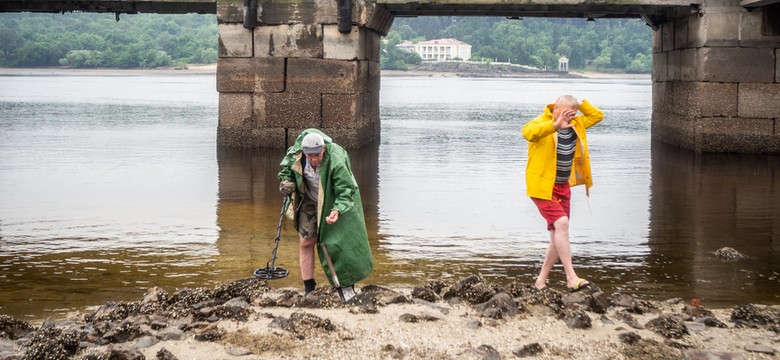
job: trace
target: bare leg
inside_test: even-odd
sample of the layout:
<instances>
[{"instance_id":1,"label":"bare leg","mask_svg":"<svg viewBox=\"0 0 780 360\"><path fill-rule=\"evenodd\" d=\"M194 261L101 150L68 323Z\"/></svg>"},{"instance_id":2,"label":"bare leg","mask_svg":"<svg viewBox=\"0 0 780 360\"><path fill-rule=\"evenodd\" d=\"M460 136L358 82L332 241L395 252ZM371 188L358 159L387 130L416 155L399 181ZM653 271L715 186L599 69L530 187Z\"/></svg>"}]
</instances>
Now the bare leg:
<instances>
[{"instance_id":1,"label":"bare leg","mask_svg":"<svg viewBox=\"0 0 780 360\"><path fill-rule=\"evenodd\" d=\"M569 218L565 216L560 218L553 223L554 229L550 231L550 243L548 247L542 267L535 283L535 286L540 289L545 287L547 282L548 277L555 263L560 259L565 271L566 277L567 287L573 288L578 277L574 269L571 256L569 237Z\"/></svg>"},{"instance_id":2,"label":"bare leg","mask_svg":"<svg viewBox=\"0 0 780 360\"><path fill-rule=\"evenodd\" d=\"M567 287L572 288L575 284L575 282L578 278L573 267L570 248L569 235L569 218L564 216L555 221L553 225L555 228L553 239L559 260L560 259L565 271L567 282Z\"/></svg>"},{"instance_id":3,"label":"bare leg","mask_svg":"<svg viewBox=\"0 0 780 360\"><path fill-rule=\"evenodd\" d=\"M555 245L554 236L555 238L555 230L550 230L550 240L545 257L542 267L535 283L535 287L539 289L546 287L547 280L550 272L558 259L558 254Z\"/></svg>"},{"instance_id":4,"label":"bare leg","mask_svg":"<svg viewBox=\"0 0 780 360\"><path fill-rule=\"evenodd\" d=\"M300 237L300 248L299 259L302 279L304 280L313 279L314 275L314 251L317 238L308 238Z\"/></svg>"}]
</instances>

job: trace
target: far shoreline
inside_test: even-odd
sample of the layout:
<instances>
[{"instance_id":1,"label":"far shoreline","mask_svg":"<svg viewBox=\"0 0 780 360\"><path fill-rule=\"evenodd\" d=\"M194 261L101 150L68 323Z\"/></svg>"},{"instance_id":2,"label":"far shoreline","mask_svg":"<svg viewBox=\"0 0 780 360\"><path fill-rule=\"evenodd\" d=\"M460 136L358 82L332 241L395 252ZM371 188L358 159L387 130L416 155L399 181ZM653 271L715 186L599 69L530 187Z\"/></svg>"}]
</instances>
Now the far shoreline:
<instances>
[{"instance_id":1,"label":"far shoreline","mask_svg":"<svg viewBox=\"0 0 780 360\"><path fill-rule=\"evenodd\" d=\"M62 67L16 68L0 67L0 76L114 76L141 75L216 75L217 64L190 65L182 69L170 67L146 69L135 68L131 69L107 68L78 69ZM561 78L610 79L651 79L651 74L607 73L583 71L572 71L565 76L552 76L548 73L526 73L521 75L509 74L502 76L487 76L480 74L463 72L399 70L380 70L381 77L414 77L419 78L423 77L440 78L500 78L504 79L519 78Z\"/></svg>"}]
</instances>

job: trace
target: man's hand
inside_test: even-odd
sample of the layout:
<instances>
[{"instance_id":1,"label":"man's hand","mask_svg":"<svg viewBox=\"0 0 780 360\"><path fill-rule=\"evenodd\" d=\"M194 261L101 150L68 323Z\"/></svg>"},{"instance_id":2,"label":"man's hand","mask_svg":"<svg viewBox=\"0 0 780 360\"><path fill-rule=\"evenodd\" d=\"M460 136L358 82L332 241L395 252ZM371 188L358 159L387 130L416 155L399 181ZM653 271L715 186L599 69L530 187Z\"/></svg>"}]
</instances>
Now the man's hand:
<instances>
[{"instance_id":1,"label":"man's hand","mask_svg":"<svg viewBox=\"0 0 780 360\"><path fill-rule=\"evenodd\" d=\"M285 196L289 196L294 192L295 188L295 184L292 182L288 180L284 180L280 182L279 191Z\"/></svg>"},{"instance_id":2,"label":"man's hand","mask_svg":"<svg viewBox=\"0 0 780 360\"><path fill-rule=\"evenodd\" d=\"M556 130L570 128L574 126L571 122L576 115L576 110L571 109L567 109L562 111L560 115L555 119L553 124Z\"/></svg>"},{"instance_id":3,"label":"man's hand","mask_svg":"<svg viewBox=\"0 0 780 360\"><path fill-rule=\"evenodd\" d=\"M327 218L325 219L328 224L332 224L334 223L338 220L339 216L339 212L336 210L332 210L329 216L325 217Z\"/></svg>"}]
</instances>

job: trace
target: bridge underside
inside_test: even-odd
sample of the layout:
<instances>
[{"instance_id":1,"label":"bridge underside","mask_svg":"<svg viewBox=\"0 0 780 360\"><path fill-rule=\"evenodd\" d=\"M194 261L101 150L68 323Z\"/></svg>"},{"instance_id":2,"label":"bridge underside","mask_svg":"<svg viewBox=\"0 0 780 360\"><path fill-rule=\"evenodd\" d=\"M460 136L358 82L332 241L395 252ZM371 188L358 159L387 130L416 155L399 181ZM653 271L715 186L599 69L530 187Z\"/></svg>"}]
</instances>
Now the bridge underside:
<instances>
[{"instance_id":1,"label":"bridge underside","mask_svg":"<svg viewBox=\"0 0 780 360\"><path fill-rule=\"evenodd\" d=\"M216 13L216 0L157 1L125 1L87 0L1 0L0 5L0 12L80 12L125 13L129 14L142 13L179 14L191 13L212 14Z\"/></svg>"},{"instance_id":2,"label":"bridge underside","mask_svg":"<svg viewBox=\"0 0 780 360\"><path fill-rule=\"evenodd\" d=\"M636 18L648 16L661 20L676 13L694 11L698 8L697 4L682 3L672 4L627 4L603 3L599 4L589 3L555 4L532 4L528 3L520 4L439 4L416 3L382 3L382 7L396 16L402 17L409 16L499 16L512 18L535 17L564 18Z\"/></svg>"}]
</instances>

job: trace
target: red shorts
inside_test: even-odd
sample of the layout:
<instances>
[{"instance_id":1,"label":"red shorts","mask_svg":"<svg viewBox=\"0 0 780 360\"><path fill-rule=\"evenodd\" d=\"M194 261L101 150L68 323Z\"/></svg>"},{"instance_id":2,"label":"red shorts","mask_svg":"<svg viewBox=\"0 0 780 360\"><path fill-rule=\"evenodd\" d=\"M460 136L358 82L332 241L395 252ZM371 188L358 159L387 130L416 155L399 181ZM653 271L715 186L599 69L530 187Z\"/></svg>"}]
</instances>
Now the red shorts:
<instances>
[{"instance_id":1,"label":"red shorts","mask_svg":"<svg viewBox=\"0 0 780 360\"><path fill-rule=\"evenodd\" d=\"M547 229L550 230L554 230L553 222L564 216L569 217L570 213L570 202L571 192L569 183L559 184L556 183L554 186L551 200L547 200L531 197L532 200L536 205L542 216L544 217L548 224Z\"/></svg>"}]
</instances>

